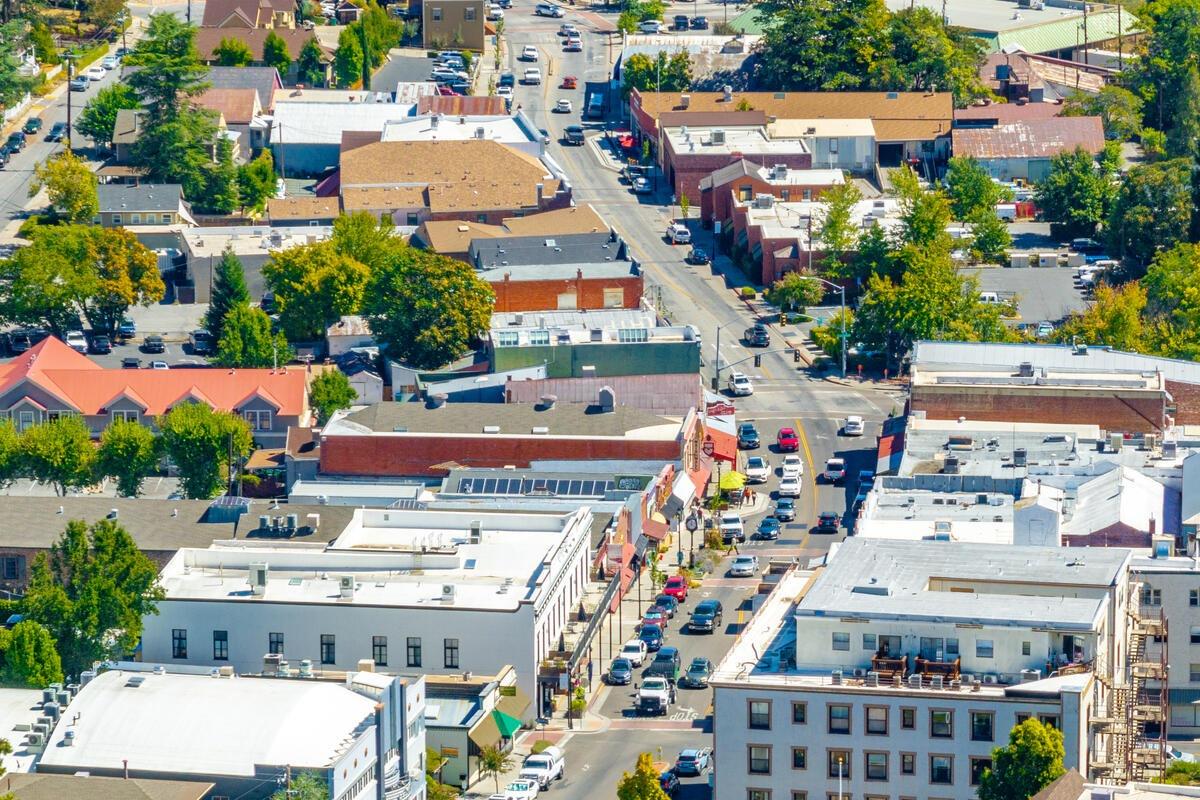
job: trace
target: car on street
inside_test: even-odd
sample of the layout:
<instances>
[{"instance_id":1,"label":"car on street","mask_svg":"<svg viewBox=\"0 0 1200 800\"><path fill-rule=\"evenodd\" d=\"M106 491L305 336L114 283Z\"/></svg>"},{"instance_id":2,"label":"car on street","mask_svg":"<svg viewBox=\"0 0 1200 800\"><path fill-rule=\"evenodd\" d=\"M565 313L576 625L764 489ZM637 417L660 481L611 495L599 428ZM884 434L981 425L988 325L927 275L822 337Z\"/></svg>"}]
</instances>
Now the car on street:
<instances>
[{"instance_id":1,"label":"car on street","mask_svg":"<svg viewBox=\"0 0 1200 800\"><path fill-rule=\"evenodd\" d=\"M496 89L496 96L502 97L506 99L511 99L513 96L513 87L509 86L498 86Z\"/></svg>"},{"instance_id":2,"label":"car on street","mask_svg":"<svg viewBox=\"0 0 1200 800\"><path fill-rule=\"evenodd\" d=\"M662 647L656 654L654 659L644 672L643 677L663 677L673 686L678 680L682 672L682 663L680 653L676 647Z\"/></svg>"},{"instance_id":3,"label":"car on street","mask_svg":"<svg viewBox=\"0 0 1200 800\"><path fill-rule=\"evenodd\" d=\"M503 86L513 87L516 81L514 73L506 72L500 75L498 81L498 86L505 87Z\"/></svg>"},{"instance_id":4,"label":"car on street","mask_svg":"<svg viewBox=\"0 0 1200 800\"><path fill-rule=\"evenodd\" d=\"M553 110L556 113L572 113L573 109L572 102L570 99L563 98L558 100Z\"/></svg>"},{"instance_id":5,"label":"car on street","mask_svg":"<svg viewBox=\"0 0 1200 800\"><path fill-rule=\"evenodd\" d=\"M573 38L566 41L563 48L563 52L571 53L572 52L583 52L582 40L578 38Z\"/></svg>"},{"instance_id":6,"label":"car on street","mask_svg":"<svg viewBox=\"0 0 1200 800\"><path fill-rule=\"evenodd\" d=\"M678 610L680 601L676 597L663 593L661 593L654 598L653 605L659 607L665 612L668 619L674 619Z\"/></svg>"},{"instance_id":7,"label":"car on street","mask_svg":"<svg viewBox=\"0 0 1200 800\"><path fill-rule=\"evenodd\" d=\"M680 679L680 685L696 688L703 688L707 686L713 669L712 661L703 657L694 657Z\"/></svg>"},{"instance_id":8,"label":"car on street","mask_svg":"<svg viewBox=\"0 0 1200 800\"><path fill-rule=\"evenodd\" d=\"M827 460L825 466L822 476L825 481L832 484L837 484L842 482L846 476L846 468L845 459L838 457L832 457Z\"/></svg>"},{"instance_id":9,"label":"car on street","mask_svg":"<svg viewBox=\"0 0 1200 800\"><path fill-rule=\"evenodd\" d=\"M505 800L535 800L539 792L539 787L537 781L527 780L513 781L506 785L503 793L499 795L492 795L491 797L499 797Z\"/></svg>"},{"instance_id":10,"label":"car on street","mask_svg":"<svg viewBox=\"0 0 1200 800\"><path fill-rule=\"evenodd\" d=\"M782 452L796 452L799 448L799 440L794 429L790 427L780 428L777 434L777 447Z\"/></svg>"},{"instance_id":11,"label":"car on street","mask_svg":"<svg viewBox=\"0 0 1200 800\"><path fill-rule=\"evenodd\" d=\"M520 57L520 60L531 62L537 62L539 59L539 52L536 46L531 45L527 45L523 47Z\"/></svg>"},{"instance_id":12,"label":"car on street","mask_svg":"<svg viewBox=\"0 0 1200 800\"><path fill-rule=\"evenodd\" d=\"M862 416L851 415L846 417L843 427L843 434L848 437L855 436L862 436L865 431L865 424Z\"/></svg>"},{"instance_id":13,"label":"car on street","mask_svg":"<svg viewBox=\"0 0 1200 800\"><path fill-rule=\"evenodd\" d=\"M735 372L729 376L728 383L729 390L732 395L740 397L753 395L754 391L753 383L748 376L743 373Z\"/></svg>"},{"instance_id":14,"label":"car on street","mask_svg":"<svg viewBox=\"0 0 1200 800\"><path fill-rule=\"evenodd\" d=\"M658 35L666 32L666 27L661 20L644 20L638 24L639 33L653 35Z\"/></svg>"},{"instance_id":15,"label":"car on street","mask_svg":"<svg viewBox=\"0 0 1200 800\"><path fill-rule=\"evenodd\" d=\"M797 454L791 454L784 457L781 463L781 477L785 479L802 476L804 472L804 468L803 459Z\"/></svg>"},{"instance_id":16,"label":"car on street","mask_svg":"<svg viewBox=\"0 0 1200 800\"><path fill-rule=\"evenodd\" d=\"M611 662L609 670L606 676L606 681L611 685L627 685L631 683L634 670L632 663L628 659L619 657Z\"/></svg>"},{"instance_id":17,"label":"car on street","mask_svg":"<svg viewBox=\"0 0 1200 800\"><path fill-rule=\"evenodd\" d=\"M87 340L82 331L78 330L73 330L66 333L65 342L69 347L79 353L84 354L88 348Z\"/></svg>"},{"instance_id":18,"label":"car on street","mask_svg":"<svg viewBox=\"0 0 1200 800\"><path fill-rule=\"evenodd\" d=\"M748 483L757 484L766 482L770 476L772 471L769 463L762 456L753 456L747 459L743 472L744 472Z\"/></svg>"},{"instance_id":19,"label":"car on street","mask_svg":"<svg viewBox=\"0 0 1200 800\"><path fill-rule=\"evenodd\" d=\"M569 75L564 77L560 88L567 90L573 90L578 88L578 79L574 76Z\"/></svg>"},{"instance_id":20,"label":"car on street","mask_svg":"<svg viewBox=\"0 0 1200 800\"><path fill-rule=\"evenodd\" d=\"M535 14L539 16L543 16L555 18L561 18L565 16L565 10L559 6L552 3L540 2L535 7Z\"/></svg>"},{"instance_id":21,"label":"car on street","mask_svg":"<svg viewBox=\"0 0 1200 800\"><path fill-rule=\"evenodd\" d=\"M679 778L674 772L669 770L660 774L659 781L660 787L664 794L671 798L675 798L679 793L681 785Z\"/></svg>"},{"instance_id":22,"label":"car on street","mask_svg":"<svg viewBox=\"0 0 1200 800\"><path fill-rule=\"evenodd\" d=\"M566 144L578 146L582 146L585 142L584 131L581 125L569 125L564 128L564 140Z\"/></svg>"},{"instance_id":23,"label":"car on street","mask_svg":"<svg viewBox=\"0 0 1200 800\"><path fill-rule=\"evenodd\" d=\"M710 262L710 258L706 250L697 246L693 246L685 259L687 263L695 265L705 265Z\"/></svg>"},{"instance_id":24,"label":"car on street","mask_svg":"<svg viewBox=\"0 0 1200 800\"><path fill-rule=\"evenodd\" d=\"M694 16L689 23L692 30L708 30L710 26L707 17L703 16Z\"/></svg>"},{"instance_id":25,"label":"car on street","mask_svg":"<svg viewBox=\"0 0 1200 800\"><path fill-rule=\"evenodd\" d=\"M782 498L795 498L800 496L802 492L802 482L800 476L782 478L778 487L778 495Z\"/></svg>"},{"instance_id":26,"label":"car on street","mask_svg":"<svg viewBox=\"0 0 1200 800\"><path fill-rule=\"evenodd\" d=\"M580 32L576 25L569 23L563 23L558 30L558 35L566 37L579 36Z\"/></svg>"},{"instance_id":27,"label":"car on street","mask_svg":"<svg viewBox=\"0 0 1200 800\"><path fill-rule=\"evenodd\" d=\"M43 120L39 117L30 117L25 123L22 130L28 135L35 135L43 128Z\"/></svg>"},{"instance_id":28,"label":"car on street","mask_svg":"<svg viewBox=\"0 0 1200 800\"><path fill-rule=\"evenodd\" d=\"M83 92L87 90L90 84L90 78L86 75L81 75L72 78L69 84L69 87L71 91Z\"/></svg>"},{"instance_id":29,"label":"car on street","mask_svg":"<svg viewBox=\"0 0 1200 800\"><path fill-rule=\"evenodd\" d=\"M641 667L647 655L647 648L645 642L639 639L633 639L624 644L620 653L620 657L627 659L635 667Z\"/></svg>"},{"instance_id":30,"label":"car on street","mask_svg":"<svg viewBox=\"0 0 1200 800\"><path fill-rule=\"evenodd\" d=\"M837 512L829 511L825 511L819 513L816 528L817 532L827 533L837 533L840 526L840 516Z\"/></svg>"},{"instance_id":31,"label":"car on street","mask_svg":"<svg viewBox=\"0 0 1200 800\"><path fill-rule=\"evenodd\" d=\"M674 598L680 603L686 602L688 592L688 583L686 577L679 575L668 577L662 593Z\"/></svg>"},{"instance_id":32,"label":"car on street","mask_svg":"<svg viewBox=\"0 0 1200 800\"><path fill-rule=\"evenodd\" d=\"M46 141L51 142L58 142L62 141L66 134L67 127L65 122L56 122L51 127L45 138Z\"/></svg>"},{"instance_id":33,"label":"car on street","mask_svg":"<svg viewBox=\"0 0 1200 800\"><path fill-rule=\"evenodd\" d=\"M555 780L562 780L565 776L565 755L559 747L549 746L539 753L534 753L526 757L518 775L518 779L536 781L542 791L547 791Z\"/></svg>"},{"instance_id":34,"label":"car on street","mask_svg":"<svg viewBox=\"0 0 1200 800\"><path fill-rule=\"evenodd\" d=\"M689 244L691 241L691 235L690 231L684 223L673 222L668 224L666 232L666 238L670 244Z\"/></svg>"},{"instance_id":35,"label":"car on street","mask_svg":"<svg viewBox=\"0 0 1200 800\"><path fill-rule=\"evenodd\" d=\"M745 542L744 522L737 512L727 511L721 515L719 522L719 529L725 544L730 544L736 542Z\"/></svg>"},{"instance_id":36,"label":"car on street","mask_svg":"<svg viewBox=\"0 0 1200 800\"><path fill-rule=\"evenodd\" d=\"M686 749L680 752L673 770L677 775L693 775L700 776L711 767L711 748L704 747L702 748Z\"/></svg>"},{"instance_id":37,"label":"car on street","mask_svg":"<svg viewBox=\"0 0 1200 800\"><path fill-rule=\"evenodd\" d=\"M112 352L112 346L111 339L106 335L98 334L92 336L89 345L90 352L94 354L108 354Z\"/></svg>"},{"instance_id":38,"label":"car on street","mask_svg":"<svg viewBox=\"0 0 1200 800\"><path fill-rule=\"evenodd\" d=\"M795 498L787 496L781 496L776 501L772 514L774 519L781 521L794 521L796 512L795 507Z\"/></svg>"},{"instance_id":39,"label":"car on street","mask_svg":"<svg viewBox=\"0 0 1200 800\"><path fill-rule=\"evenodd\" d=\"M664 630L667 628L669 618L666 610L658 606L652 606L644 612L642 620L642 626L658 626Z\"/></svg>"},{"instance_id":40,"label":"car on street","mask_svg":"<svg viewBox=\"0 0 1200 800\"><path fill-rule=\"evenodd\" d=\"M744 422L739 426L738 433L738 447L741 449L755 449L760 447L760 436L754 424L749 422Z\"/></svg>"},{"instance_id":41,"label":"car on street","mask_svg":"<svg viewBox=\"0 0 1200 800\"><path fill-rule=\"evenodd\" d=\"M162 337L158 335L151 335L144 338L141 348L143 352L148 353L156 354L165 352L165 343Z\"/></svg>"},{"instance_id":42,"label":"car on street","mask_svg":"<svg viewBox=\"0 0 1200 800\"><path fill-rule=\"evenodd\" d=\"M107 75L107 71L103 66L95 65L88 68L84 73L90 81L100 81Z\"/></svg>"},{"instance_id":43,"label":"car on street","mask_svg":"<svg viewBox=\"0 0 1200 800\"><path fill-rule=\"evenodd\" d=\"M758 571L758 560L757 556L751 555L739 555L734 558L730 565L729 571L730 577L752 577L756 575Z\"/></svg>"},{"instance_id":44,"label":"car on street","mask_svg":"<svg viewBox=\"0 0 1200 800\"><path fill-rule=\"evenodd\" d=\"M118 57L113 55L103 57L101 64L102 67L107 70L112 70L117 69L120 64L120 61Z\"/></svg>"},{"instance_id":45,"label":"car on street","mask_svg":"<svg viewBox=\"0 0 1200 800\"><path fill-rule=\"evenodd\" d=\"M8 164L11 158L11 155L7 147L0 147L0 168Z\"/></svg>"},{"instance_id":46,"label":"car on street","mask_svg":"<svg viewBox=\"0 0 1200 800\"><path fill-rule=\"evenodd\" d=\"M766 516L760 522L755 534L755 538L769 541L778 539L781 531L781 524L779 519L773 516Z\"/></svg>"},{"instance_id":47,"label":"car on street","mask_svg":"<svg viewBox=\"0 0 1200 800\"><path fill-rule=\"evenodd\" d=\"M720 626L723 616L723 606L719 600L707 599L700 602L693 611L688 624L688 630L695 632L705 632L712 633Z\"/></svg>"},{"instance_id":48,"label":"car on street","mask_svg":"<svg viewBox=\"0 0 1200 800\"><path fill-rule=\"evenodd\" d=\"M632 180L631 184L632 192L635 194L650 194L653 190L651 183L646 177L637 177Z\"/></svg>"},{"instance_id":49,"label":"car on street","mask_svg":"<svg viewBox=\"0 0 1200 800\"><path fill-rule=\"evenodd\" d=\"M497 4L489 4L486 10L486 19L489 21L501 21L504 17L504 10Z\"/></svg>"},{"instance_id":50,"label":"car on street","mask_svg":"<svg viewBox=\"0 0 1200 800\"><path fill-rule=\"evenodd\" d=\"M637 177L650 177L651 168L645 165L629 164L622 169L621 178L626 181L632 183Z\"/></svg>"},{"instance_id":51,"label":"car on street","mask_svg":"<svg viewBox=\"0 0 1200 800\"><path fill-rule=\"evenodd\" d=\"M662 628L656 625L643 625L638 634L638 638L644 643L648 652L656 652L662 648L664 642L665 634Z\"/></svg>"},{"instance_id":52,"label":"car on street","mask_svg":"<svg viewBox=\"0 0 1200 800\"><path fill-rule=\"evenodd\" d=\"M12 152L18 152L24 148L26 143L26 134L22 131L15 131L8 136L6 143L9 148Z\"/></svg>"},{"instance_id":53,"label":"car on street","mask_svg":"<svg viewBox=\"0 0 1200 800\"><path fill-rule=\"evenodd\" d=\"M770 347L770 332L768 327L762 323L757 323L751 327L746 329L743 337L747 345L751 347Z\"/></svg>"},{"instance_id":54,"label":"car on street","mask_svg":"<svg viewBox=\"0 0 1200 800\"><path fill-rule=\"evenodd\" d=\"M529 68L524 71L523 76L523 83L530 85L540 85L542 79L540 69L536 68Z\"/></svg>"}]
</instances>

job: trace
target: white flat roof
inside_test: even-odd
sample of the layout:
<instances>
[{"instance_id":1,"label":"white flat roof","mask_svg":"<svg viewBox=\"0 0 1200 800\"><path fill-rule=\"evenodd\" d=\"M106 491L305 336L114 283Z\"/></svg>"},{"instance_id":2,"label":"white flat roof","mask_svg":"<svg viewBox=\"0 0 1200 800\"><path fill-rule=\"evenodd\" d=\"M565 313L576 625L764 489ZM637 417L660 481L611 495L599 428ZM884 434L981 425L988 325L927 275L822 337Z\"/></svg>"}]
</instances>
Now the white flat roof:
<instances>
[{"instance_id":1,"label":"white flat roof","mask_svg":"<svg viewBox=\"0 0 1200 800\"><path fill-rule=\"evenodd\" d=\"M668 138L675 153L682 155L692 154L705 155L728 153L772 154L787 155L801 154L810 152L803 140L795 139L772 140L764 127L729 127L717 125L701 127L684 125L665 129L663 133ZM724 131L724 143L714 143L713 131Z\"/></svg>"},{"instance_id":2,"label":"white flat roof","mask_svg":"<svg viewBox=\"0 0 1200 800\"><path fill-rule=\"evenodd\" d=\"M1017 6L1012 0L916 0L916 5L932 10L940 18L944 9L950 25L959 26L976 31L991 33L1056 21L1066 17L1082 16L1082 10L1066 8L1048 1L1042 10ZM910 8L915 0L885 0L888 8L894 12ZM1130 14L1130 27L1134 24Z\"/></svg>"},{"instance_id":3,"label":"white flat roof","mask_svg":"<svg viewBox=\"0 0 1200 800\"><path fill-rule=\"evenodd\" d=\"M435 115L423 115L389 121L385 123L381 133L380 141L458 141L479 138L496 141L506 144L525 143L533 141L528 132L512 116L461 116L439 115L435 124ZM482 137L478 132L483 130Z\"/></svg>"},{"instance_id":4,"label":"white flat roof","mask_svg":"<svg viewBox=\"0 0 1200 800\"><path fill-rule=\"evenodd\" d=\"M6 739L12 746L13 750L12 754L0 758L0 762L8 772L29 772L36 758L36 754L25 749L23 743L28 730L17 730L18 725L28 726L34 723L38 717L44 715L41 708L42 694L40 689L2 688L0 692L0 738Z\"/></svg>"},{"instance_id":5,"label":"white flat roof","mask_svg":"<svg viewBox=\"0 0 1200 800\"><path fill-rule=\"evenodd\" d=\"M375 702L335 683L321 681L208 676L114 670L100 674L81 689L51 736L40 763L68 769L121 769L126 759L131 770L193 775L254 776L256 765L290 765L296 768L328 766L338 758L348 739L364 721L373 721ZM74 731L74 744L68 748L60 745L67 730Z\"/></svg>"},{"instance_id":6,"label":"white flat roof","mask_svg":"<svg viewBox=\"0 0 1200 800\"><path fill-rule=\"evenodd\" d=\"M875 138L874 122L869 118L832 119L831 118L793 119L780 119L768 124L768 131L771 137L779 139L790 139L808 137L864 137Z\"/></svg>"},{"instance_id":7,"label":"white flat roof","mask_svg":"<svg viewBox=\"0 0 1200 800\"><path fill-rule=\"evenodd\" d=\"M324 102L296 101L275 105L274 116L277 131L272 138L272 144L318 144L341 145L342 132L351 131L367 132L382 131L387 122L401 120L412 115L415 105L388 103Z\"/></svg>"}]
</instances>

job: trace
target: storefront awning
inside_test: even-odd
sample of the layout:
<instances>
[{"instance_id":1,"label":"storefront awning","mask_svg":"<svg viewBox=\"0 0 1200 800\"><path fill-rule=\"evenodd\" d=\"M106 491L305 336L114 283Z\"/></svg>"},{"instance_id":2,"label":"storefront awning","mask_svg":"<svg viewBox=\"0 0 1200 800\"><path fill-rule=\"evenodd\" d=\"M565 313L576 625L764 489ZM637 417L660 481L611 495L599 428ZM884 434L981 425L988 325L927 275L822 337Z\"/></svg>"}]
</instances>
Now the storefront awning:
<instances>
[{"instance_id":1,"label":"storefront awning","mask_svg":"<svg viewBox=\"0 0 1200 800\"><path fill-rule=\"evenodd\" d=\"M496 746L501 738L501 733L498 725L492 715L488 714L482 718L478 724L468 734L470 739L478 748L483 749Z\"/></svg>"},{"instance_id":2,"label":"storefront awning","mask_svg":"<svg viewBox=\"0 0 1200 800\"><path fill-rule=\"evenodd\" d=\"M501 696L496 705L497 709L514 718L521 720L527 719L527 713L532 704L528 695L518 686L502 687L501 691L512 691L513 694Z\"/></svg>"},{"instance_id":3,"label":"storefront awning","mask_svg":"<svg viewBox=\"0 0 1200 800\"><path fill-rule=\"evenodd\" d=\"M712 457L736 465L738 452L736 435L728 433L715 426L707 426L706 431L706 439L712 439Z\"/></svg>"},{"instance_id":4,"label":"storefront awning","mask_svg":"<svg viewBox=\"0 0 1200 800\"><path fill-rule=\"evenodd\" d=\"M662 509L662 513L666 519L672 518L684 510L696 495L696 487L687 473L683 472L678 472L673 483L671 493Z\"/></svg>"},{"instance_id":5,"label":"storefront awning","mask_svg":"<svg viewBox=\"0 0 1200 800\"><path fill-rule=\"evenodd\" d=\"M522 720L512 716L498 709L491 711L491 717L496 725L502 738L512 738L516 732L520 730L523 724Z\"/></svg>"},{"instance_id":6,"label":"storefront awning","mask_svg":"<svg viewBox=\"0 0 1200 800\"><path fill-rule=\"evenodd\" d=\"M666 536L669 530L669 524L662 518L662 514L655 512L650 519L644 520L642 524L642 532L650 539L656 542L662 541Z\"/></svg>"}]
</instances>

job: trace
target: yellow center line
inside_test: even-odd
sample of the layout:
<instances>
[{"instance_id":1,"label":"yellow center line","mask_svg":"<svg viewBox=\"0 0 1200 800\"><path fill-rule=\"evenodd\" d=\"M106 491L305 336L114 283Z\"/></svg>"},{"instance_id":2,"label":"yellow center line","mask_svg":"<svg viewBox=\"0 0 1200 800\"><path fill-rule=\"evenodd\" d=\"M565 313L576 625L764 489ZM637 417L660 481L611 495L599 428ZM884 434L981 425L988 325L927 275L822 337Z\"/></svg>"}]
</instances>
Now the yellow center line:
<instances>
[{"instance_id":1,"label":"yellow center line","mask_svg":"<svg viewBox=\"0 0 1200 800\"><path fill-rule=\"evenodd\" d=\"M794 419L795 429L801 444L806 464L806 471L810 477L811 491L807 493L810 498L809 504L811 513L806 517L810 523L816 520L817 506L817 487L815 466L806 432L801 420Z\"/></svg>"}]
</instances>

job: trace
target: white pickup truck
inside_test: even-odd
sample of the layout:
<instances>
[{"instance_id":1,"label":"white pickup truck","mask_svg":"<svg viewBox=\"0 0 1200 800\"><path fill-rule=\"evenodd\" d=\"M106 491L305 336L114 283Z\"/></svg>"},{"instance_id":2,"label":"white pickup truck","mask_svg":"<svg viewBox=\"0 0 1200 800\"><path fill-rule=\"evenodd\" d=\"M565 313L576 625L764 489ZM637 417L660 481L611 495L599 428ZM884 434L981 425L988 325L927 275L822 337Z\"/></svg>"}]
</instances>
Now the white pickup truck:
<instances>
[{"instance_id":1,"label":"white pickup truck","mask_svg":"<svg viewBox=\"0 0 1200 800\"><path fill-rule=\"evenodd\" d=\"M674 701L675 690L665 677L646 677L637 693L637 706L639 713L644 713L658 715L667 715L670 706Z\"/></svg>"},{"instance_id":2,"label":"white pickup truck","mask_svg":"<svg viewBox=\"0 0 1200 800\"><path fill-rule=\"evenodd\" d=\"M563 751L559 748L551 746L540 753L532 754L526 758L518 775L519 779L536 781L542 791L548 790L553 781L563 779L565 774L565 757Z\"/></svg>"}]
</instances>

